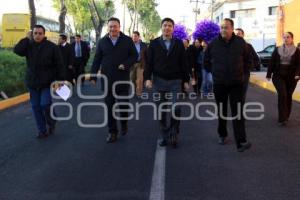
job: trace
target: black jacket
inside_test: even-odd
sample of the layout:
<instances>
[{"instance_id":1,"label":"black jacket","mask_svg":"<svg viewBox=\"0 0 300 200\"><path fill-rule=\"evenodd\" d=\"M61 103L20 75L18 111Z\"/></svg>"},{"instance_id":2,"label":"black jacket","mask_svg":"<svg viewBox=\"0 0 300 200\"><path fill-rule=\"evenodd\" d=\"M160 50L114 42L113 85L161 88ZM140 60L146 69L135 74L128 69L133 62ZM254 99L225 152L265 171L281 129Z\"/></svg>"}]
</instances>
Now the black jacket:
<instances>
[{"instance_id":1,"label":"black jacket","mask_svg":"<svg viewBox=\"0 0 300 200\"><path fill-rule=\"evenodd\" d=\"M63 64L62 56L58 47L53 43L45 39L39 44L38 44L33 41L28 39L29 38L24 38L15 46L14 51L17 55L26 57L27 66L26 73L26 83L27 87L36 89L50 87L51 83L56 80L65 80L65 68Z\"/></svg>"},{"instance_id":2,"label":"black jacket","mask_svg":"<svg viewBox=\"0 0 300 200\"><path fill-rule=\"evenodd\" d=\"M90 48L87 42L83 41L80 42L81 46L82 62L83 66L86 66L88 61L90 57ZM75 52L75 46L76 42L72 43L71 45L74 51L74 56L76 55Z\"/></svg>"},{"instance_id":3,"label":"black jacket","mask_svg":"<svg viewBox=\"0 0 300 200\"><path fill-rule=\"evenodd\" d=\"M115 46L114 46L108 34L99 40L97 46L96 52L92 66L91 73L96 74L101 66L101 74L107 76L110 89L111 85L116 81L130 81L130 67L137 61L138 55L137 51L133 42L131 38L120 32L120 35ZM125 70L121 70L117 67L122 64L125 66ZM90 78L95 79L96 78Z\"/></svg>"},{"instance_id":4,"label":"black jacket","mask_svg":"<svg viewBox=\"0 0 300 200\"><path fill-rule=\"evenodd\" d=\"M70 65L73 66L74 62L75 52L73 48L73 46L68 43L67 42L65 46L59 45L59 48L61 51L62 56L64 65L67 69Z\"/></svg>"},{"instance_id":5,"label":"black jacket","mask_svg":"<svg viewBox=\"0 0 300 200\"><path fill-rule=\"evenodd\" d=\"M280 56L278 52L278 47L273 51L272 55L268 68L267 74L266 78L271 78L272 76L272 74L280 74ZM287 72L293 76L300 76L300 51L298 47L295 52L292 56L291 61L291 68L288 69L291 71Z\"/></svg>"},{"instance_id":6,"label":"black jacket","mask_svg":"<svg viewBox=\"0 0 300 200\"><path fill-rule=\"evenodd\" d=\"M226 42L220 35L209 44L205 52L204 59L204 66L206 70L212 72L213 76L214 84L234 84L243 83L246 70L249 70L251 63L251 58L249 54L247 45L243 38L236 36L234 33L230 41Z\"/></svg>"},{"instance_id":7,"label":"black jacket","mask_svg":"<svg viewBox=\"0 0 300 200\"><path fill-rule=\"evenodd\" d=\"M146 67L144 73L144 80L151 80L152 76L157 76L163 79L168 80L182 79L185 83L189 81L189 69L187 65L186 58L186 54L184 46L182 41L174 38L172 39L169 51L166 48L162 37L159 37L150 42L148 49Z\"/></svg>"},{"instance_id":8,"label":"black jacket","mask_svg":"<svg viewBox=\"0 0 300 200\"><path fill-rule=\"evenodd\" d=\"M72 82L72 81L74 77L74 59L75 55L74 54L75 52L72 46L68 43L67 42L65 46L59 45L59 48L61 52L66 73L66 80ZM69 66L73 67L70 70Z\"/></svg>"}]
</instances>

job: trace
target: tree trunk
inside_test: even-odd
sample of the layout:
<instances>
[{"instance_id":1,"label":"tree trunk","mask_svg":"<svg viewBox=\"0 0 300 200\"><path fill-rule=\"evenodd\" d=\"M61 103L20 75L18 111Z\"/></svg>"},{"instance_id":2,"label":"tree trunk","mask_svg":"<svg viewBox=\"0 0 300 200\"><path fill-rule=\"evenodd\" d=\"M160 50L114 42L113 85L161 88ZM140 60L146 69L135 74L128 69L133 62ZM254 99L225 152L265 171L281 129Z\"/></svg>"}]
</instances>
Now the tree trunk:
<instances>
[{"instance_id":1,"label":"tree trunk","mask_svg":"<svg viewBox=\"0 0 300 200\"><path fill-rule=\"evenodd\" d=\"M29 8L31 17L30 15L30 27L32 31L33 29L33 28L36 24L37 23L36 14L35 4L34 0L28 0Z\"/></svg>"},{"instance_id":2,"label":"tree trunk","mask_svg":"<svg viewBox=\"0 0 300 200\"><path fill-rule=\"evenodd\" d=\"M65 29L66 25L65 24L65 20L67 12L67 8L65 4L65 1L64 0L60 0L61 7L60 11L59 20L59 25L60 23L59 32L61 33L65 33Z\"/></svg>"}]
</instances>

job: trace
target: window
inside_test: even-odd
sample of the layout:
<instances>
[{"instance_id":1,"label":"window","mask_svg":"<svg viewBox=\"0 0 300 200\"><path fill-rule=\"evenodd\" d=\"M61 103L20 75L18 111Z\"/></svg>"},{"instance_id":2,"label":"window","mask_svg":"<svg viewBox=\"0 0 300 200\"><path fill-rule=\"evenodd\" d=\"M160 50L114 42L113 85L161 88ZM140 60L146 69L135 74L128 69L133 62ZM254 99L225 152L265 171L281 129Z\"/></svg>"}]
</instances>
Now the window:
<instances>
[{"instance_id":1,"label":"window","mask_svg":"<svg viewBox=\"0 0 300 200\"><path fill-rule=\"evenodd\" d=\"M269 7L268 10L268 14L271 15L276 15L277 10L277 6L272 6L274 7Z\"/></svg>"},{"instance_id":2,"label":"window","mask_svg":"<svg viewBox=\"0 0 300 200\"><path fill-rule=\"evenodd\" d=\"M230 18L241 18L254 17L256 13L256 10L254 9L242 9L244 10L240 10L230 11Z\"/></svg>"},{"instance_id":3,"label":"window","mask_svg":"<svg viewBox=\"0 0 300 200\"><path fill-rule=\"evenodd\" d=\"M236 11L230 11L230 18L235 18L235 15Z\"/></svg>"}]
</instances>

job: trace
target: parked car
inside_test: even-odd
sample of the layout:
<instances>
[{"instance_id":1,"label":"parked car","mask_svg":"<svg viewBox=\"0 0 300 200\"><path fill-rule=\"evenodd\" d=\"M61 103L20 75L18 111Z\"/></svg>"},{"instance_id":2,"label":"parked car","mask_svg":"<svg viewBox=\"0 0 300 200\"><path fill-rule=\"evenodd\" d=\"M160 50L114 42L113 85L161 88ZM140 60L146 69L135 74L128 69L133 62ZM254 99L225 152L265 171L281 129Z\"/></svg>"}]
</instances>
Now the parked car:
<instances>
[{"instance_id":1,"label":"parked car","mask_svg":"<svg viewBox=\"0 0 300 200\"><path fill-rule=\"evenodd\" d=\"M272 54L276 47L275 45L270 45L268 46L261 51L257 52L258 55L260 59L260 63L263 67L267 67L268 66L271 59Z\"/></svg>"}]
</instances>

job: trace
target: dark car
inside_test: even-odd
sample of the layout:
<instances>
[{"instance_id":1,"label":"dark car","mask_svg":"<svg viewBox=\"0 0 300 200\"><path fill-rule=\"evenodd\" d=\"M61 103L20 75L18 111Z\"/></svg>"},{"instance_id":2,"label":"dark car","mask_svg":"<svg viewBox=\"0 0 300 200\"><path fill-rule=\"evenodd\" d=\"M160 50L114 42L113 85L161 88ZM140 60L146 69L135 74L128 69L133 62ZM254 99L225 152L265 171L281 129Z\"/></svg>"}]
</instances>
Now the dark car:
<instances>
[{"instance_id":1,"label":"dark car","mask_svg":"<svg viewBox=\"0 0 300 200\"><path fill-rule=\"evenodd\" d=\"M276 47L275 45L270 45L268 46L261 51L257 52L258 55L260 59L260 62L263 67L267 67L268 66L271 59L272 54Z\"/></svg>"}]
</instances>

